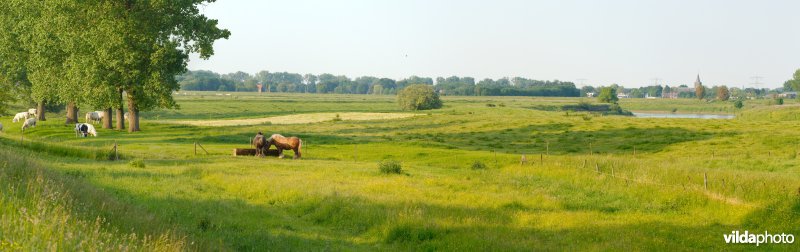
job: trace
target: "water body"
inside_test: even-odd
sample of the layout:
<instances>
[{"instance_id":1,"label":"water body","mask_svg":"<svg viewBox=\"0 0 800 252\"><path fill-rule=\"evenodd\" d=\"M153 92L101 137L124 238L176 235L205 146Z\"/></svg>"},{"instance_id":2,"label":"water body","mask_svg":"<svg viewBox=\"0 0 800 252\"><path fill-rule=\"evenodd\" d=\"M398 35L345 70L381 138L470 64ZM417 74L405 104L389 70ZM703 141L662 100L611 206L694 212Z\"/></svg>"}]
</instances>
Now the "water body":
<instances>
[{"instance_id":1,"label":"water body","mask_svg":"<svg viewBox=\"0 0 800 252\"><path fill-rule=\"evenodd\" d=\"M731 119L735 118L735 115L723 114L703 114L681 113L647 113L633 112L635 117L644 118L679 118L702 119Z\"/></svg>"}]
</instances>

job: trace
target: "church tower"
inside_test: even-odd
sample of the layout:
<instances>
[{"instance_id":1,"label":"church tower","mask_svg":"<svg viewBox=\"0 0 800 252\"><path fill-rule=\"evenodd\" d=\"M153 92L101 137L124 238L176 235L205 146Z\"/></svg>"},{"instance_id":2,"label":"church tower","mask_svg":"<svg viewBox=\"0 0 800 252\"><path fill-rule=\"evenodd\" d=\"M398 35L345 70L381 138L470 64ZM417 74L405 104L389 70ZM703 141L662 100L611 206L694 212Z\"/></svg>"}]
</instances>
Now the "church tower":
<instances>
[{"instance_id":1,"label":"church tower","mask_svg":"<svg viewBox=\"0 0 800 252\"><path fill-rule=\"evenodd\" d=\"M699 74L697 76L696 82L695 80L694 86L697 87L702 85L702 83L700 79Z\"/></svg>"}]
</instances>

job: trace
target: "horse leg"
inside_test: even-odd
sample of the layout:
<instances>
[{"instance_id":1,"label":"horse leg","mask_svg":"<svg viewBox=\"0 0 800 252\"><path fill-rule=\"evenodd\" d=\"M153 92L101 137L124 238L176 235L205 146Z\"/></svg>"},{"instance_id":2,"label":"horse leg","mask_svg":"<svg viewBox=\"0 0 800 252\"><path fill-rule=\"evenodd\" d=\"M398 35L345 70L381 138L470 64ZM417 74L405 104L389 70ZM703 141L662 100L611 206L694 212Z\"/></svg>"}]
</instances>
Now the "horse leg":
<instances>
[{"instance_id":1,"label":"horse leg","mask_svg":"<svg viewBox=\"0 0 800 252\"><path fill-rule=\"evenodd\" d=\"M293 160L294 159L300 159L301 157L300 151L299 148L295 148L294 150L293 148L294 154Z\"/></svg>"},{"instance_id":2,"label":"horse leg","mask_svg":"<svg viewBox=\"0 0 800 252\"><path fill-rule=\"evenodd\" d=\"M284 158L283 150L282 148L278 148L278 154L280 155L277 157L281 159Z\"/></svg>"}]
</instances>

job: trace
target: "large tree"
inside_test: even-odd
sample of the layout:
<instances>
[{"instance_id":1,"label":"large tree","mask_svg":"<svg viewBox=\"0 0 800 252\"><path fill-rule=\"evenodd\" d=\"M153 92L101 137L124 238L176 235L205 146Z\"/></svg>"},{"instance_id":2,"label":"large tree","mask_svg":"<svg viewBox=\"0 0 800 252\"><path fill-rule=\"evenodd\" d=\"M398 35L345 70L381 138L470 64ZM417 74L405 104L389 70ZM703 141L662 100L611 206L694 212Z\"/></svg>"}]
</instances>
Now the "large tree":
<instances>
[{"instance_id":1,"label":"large tree","mask_svg":"<svg viewBox=\"0 0 800 252\"><path fill-rule=\"evenodd\" d=\"M217 27L217 21L200 14L198 6L215 0L162 1L106 0L97 2L95 7L103 10L97 30L101 31L97 37L107 36L107 40L94 39L93 43L106 66L104 70L113 82L103 83L115 87L120 92L124 92L127 99L130 132L139 131L139 112L157 108L173 108L177 106L171 94L180 88L174 76L185 72L189 53L198 53L201 58L206 59L213 55L213 44L216 40L229 37L230 32Z\"/></svg>"},{"instance_id":2,"label":"large tree","mask_svg":"<svg viewBox=\"0 0 800 252\"><path fill-rule=\"evenodd\" d=\"M706 92L706 88L702 85L696 85L695 88L695 94L698 99L704 99Z\"/></svg>"},{"instance_id":3,"label":"large tree","mask_svg":"<svg viewBox=\"0 0 800 252\"><path fill-rule=\"evenodd\" d=\"M722 101L727 101L730 97L730 93L729 89L725 86L724 85L722 86L717 87L716 98Z\"/></svg>"}]
</instances>

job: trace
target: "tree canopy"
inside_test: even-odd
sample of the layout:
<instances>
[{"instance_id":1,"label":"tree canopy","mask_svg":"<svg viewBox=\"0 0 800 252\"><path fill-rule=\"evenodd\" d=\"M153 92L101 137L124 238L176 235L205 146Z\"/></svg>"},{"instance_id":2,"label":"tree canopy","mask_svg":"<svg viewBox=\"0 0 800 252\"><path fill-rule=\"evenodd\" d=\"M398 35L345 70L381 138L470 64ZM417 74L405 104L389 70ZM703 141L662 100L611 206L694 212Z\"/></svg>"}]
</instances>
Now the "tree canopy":
<instances>
[{"instance_id":1,"label":"tree canopy","mask_svg":"<svg viewBox=\"0 0 800 252\"><path fill-rule=\"evenodd\" d=\"M96 1L58 0L29 1L23 0L8 0L0 3L0 17L4 31L0 38L0 57L3 63L1 72L5 83L30 83L31 96L38 102L50 101L79 106L122 109L122 94L127 95L128 109L131 114L129 131L138 131L138 111L160 108L173 108L177 105L172 98L172 92L180 89L175 76L185 72L189 53L197 53L204 59L213 55L213 42L228 37L231 32L217 27L217 21L200 14L198 7L213 0L166 1L100 0Z\"/></svg>"},{"instance_id":2,"label":"tree canopy","mask_svg":"<svg viewBox=\"0 0 800 252\"><path fill-rule=\"evenodd\" d=\"M404 109L409 110L424 110L442 108L442 102L436 92L431 85L423 84L413 84L402 89L397 96L399 105Z\"/></svg>"}]
</instances>

